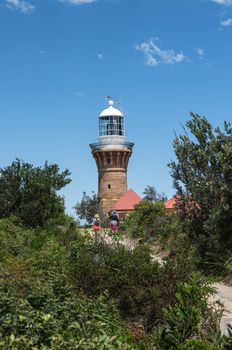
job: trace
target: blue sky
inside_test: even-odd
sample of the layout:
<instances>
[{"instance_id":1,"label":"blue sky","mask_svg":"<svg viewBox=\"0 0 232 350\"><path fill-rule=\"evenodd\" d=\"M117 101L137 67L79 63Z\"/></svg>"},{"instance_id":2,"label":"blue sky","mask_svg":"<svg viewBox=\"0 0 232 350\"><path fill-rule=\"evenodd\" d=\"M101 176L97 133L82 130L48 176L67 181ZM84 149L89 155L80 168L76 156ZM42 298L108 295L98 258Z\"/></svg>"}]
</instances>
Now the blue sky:
<instances>
[{"instance_id":1,"label":"blue sky","mask_svg":"<svg viewBox=\"0 0 232 350\"><path fill-rule=\"evenodd\" d=\"M98 115L107 105L106 96L111 95L117 101L121 95L121 105L126 115L127 140L135 143L134 152L129 163L128 174L128 185L141 195L145 186L149 184L170 196L174 193L167 163L174 158L172 147L174 132L181 133L181 125L188 120L190 110L206 117L216 126L221 126L224 120L231 121L232 111L232 0L59 0L0 0L0 116L1 126L0 149L0 166L4 167L18 157L35 165L42 165L46 160L60 164L61 169L69 168L73 182L62 193L65 197L67 212L72 213L72 207L81 197L83 191L97 190L97 170L88 145L96 141L98 134Z\"/></svg>"}]
</instances>

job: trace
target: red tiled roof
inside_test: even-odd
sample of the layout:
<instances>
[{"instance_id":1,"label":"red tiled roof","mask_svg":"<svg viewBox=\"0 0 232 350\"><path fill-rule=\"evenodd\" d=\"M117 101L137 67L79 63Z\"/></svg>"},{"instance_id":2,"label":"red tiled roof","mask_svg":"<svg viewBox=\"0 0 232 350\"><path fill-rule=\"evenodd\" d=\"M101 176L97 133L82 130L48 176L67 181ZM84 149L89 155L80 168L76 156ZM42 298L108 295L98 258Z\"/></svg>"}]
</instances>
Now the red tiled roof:
<instances>
[{"instance_id":1,"label":"red tiled roof","mask_svg":"<svg viewBox=\"0 0 232 350\"><path fill-rule=\"evenodd\" d=\"M165 208L168 209L177 209L177 207L176 207L178 199L182 198L179 196L181 195L177 195L173 197L164 202ZM185 204L185 208L189 210L191 209L191 210L195 208L196 209L200 209L200 206L194 201L192 197L189 196L188 198L189 198L187 202Z\"/></svg>"},{"instance_id":2,"label":"red tiled roof","mask_svg":"<svg viewBox=\"0 0 232 350\"><path fill-rule=\"evenodd\" d=\"M165 208L168 209L175 209L175 207L177 203L177 196L175 196L171 198L164 202Z\"/></svg>"},{"instance_id":3,"label":"red tiled roof","mask_svg":"<svg viewBox=\"0 0 232 350\"><path fill-rule=\"evenodd\" d=\"M125 211L134 210L134 206L140 202L141 202L141 198L132 190L130 189L121 197L112 209L115 210L121 211Z\"/></svg>"}]
</instances>

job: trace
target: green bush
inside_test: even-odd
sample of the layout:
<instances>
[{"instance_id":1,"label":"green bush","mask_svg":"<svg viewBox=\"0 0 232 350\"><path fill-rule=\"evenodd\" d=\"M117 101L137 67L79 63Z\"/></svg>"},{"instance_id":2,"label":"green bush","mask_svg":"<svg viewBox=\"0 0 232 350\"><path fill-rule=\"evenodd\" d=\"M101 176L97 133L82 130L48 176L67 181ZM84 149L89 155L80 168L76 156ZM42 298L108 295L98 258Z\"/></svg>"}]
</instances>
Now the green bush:
<instances>
[{"instance_id":1,"label":"green bush","mask_svg":"<svg viewBox=\"0 0 232 350\"><path fill-rule=\"evenodd\" d=\"M41 349L45 350L52 349L56 350L93 349L125 349L136 349L140 348L133 343L132 338L129 334L119 316L115 306L109 299L107 295L101 297L96 300L92 300L83 296L79 297L72 295L61 302L58 298L48 298L46 303L38 309L34 308L27 300L19 300L1 288L0 293L0 348L3 350L22 350Z\"/></svg>"},{"instance_id":2,"label":"green bush","mask_svg":"<svg viewBox=\"0 0 232 350\"><path fill-rule=\"evenodd\" d=\"M37 233L33 230L26 229L19 225L18 224L18 219L14 217L12 217L5 219L0 219L0 252L1 250L0 259L0 263L7 257L12 257L29 255L31 253L30 250L32 246L35 242L37 238Z\"/></svg>"},{"instance_id":3,"label":"green bush","mask_svg":"<svg viewBox=\"0 0 232 350\"><path fill-rule=\"evenodd\" d=\"M165 208L163 202L158 202L156 203L152 201L148 200L144 200L135 206L135 210L129 214L126 218L123 223L123 227L125 232L134 238L151 239L157 238L163 231L163 227L167 219L165 213Z\"/></svg>"},{"instance_id":4,"label":"green bush","mask_svg":"<svg viewBox=\"0 0 232 350\"><path fill-rule=\"evenodd\" d=\"M176 258L174 261L170 259L162 268L158 263L152 260L150 249L144 246L137 246L133 251L120 244L116 244L109 246L101 242L97 244L90 241L85 243L77 244L75 242L72 246L70 266L72 264L72 273L77 290L80 290L91 296L97 296L107 290L110 296L116 300L121 314L124 318L136 319L141 318L146 328L149 329L163 317L162 308L174 303L177 284L181 281L188 281L190 275L194 268L189 260L185 256Z\"/></svg>"},{"instance_id":5,"label":"green bush","mask_svg":"<svg viewBox=\"0 0 232 350\"><path fill-rule=\"evenodd\" d=\"M84 291L87 295L97 296L107 290L111 296L117 300L120 311L124 317L148 317L160 313L159 302L159 292L157 288L157 281L159 281L159 270L158 263L152 263L150 253L148 248L138 247L133 250L129 250L121 244L110 246L101 243L93 244L90 241L85 244L74 244L72 247L72 254L71 259L73 278L75 278L75 283L78 290Z\"/></svg>"},{"instance_id":6,"label":"green bush","mask_svg":"<svg viewBox=\"0 0 232 350\"><path fill-rule=\"evenodd\" d=\"M68 215L63 215L62 219L60 220L51 220L46 227L46 230L52 233L57 239L59 243L68 247L71 242L79 239L81 234L80 223L72 217Z\"/></svg>"},{"instance_id":7,"label":"green bush","mask_svg":"<svg viewBox=\"0 0 232 350\"><path fill-rule=\"evenodd\" d=\"M56 236L42 232L38 232L17 227L9 221L4 220L1 224L3 239L5 231L4 248L4 258L0 267L0 348L10 350L52 349L56 350L71 349L135 349L139 347L133 343L125 325L121 319L113 302L105 295L101 295L96 299L91 299L82 294L78 295L75 291L70 273L70 254L69 245L61 245L57 240ZM76 239L72 244L78 244Z\"/></svg>"},{"instance_id":8,"label":"green bush","mask_svg":"<svg viewBox=\"0 0 232 350\"><path fill-rule=\"evenodd\" d=\"M229 253L228 251L228 256L229 256L227 260L225 261L224 266L228 272L229 271L231 274L232 272L232 251L230 251Z\"/></svg>"},{"instance_id":9,"label":"green bush","mask_svg":"<svg viewBox=\"0 0 232 350\"><path fill-rule=\"evenodd\" d=\"M66 286L70 285L69 262L69 249L59 243L56 236L47 231L43 231L25 229L14 224L14 220L10 219L0 220L0 247L1 251L0 266L0 283L6 290L10 291L16 296L20 298L27 298L29 294L31 298L35 300L34 304L42 305L44 301L55 290L61 290L65 291Z\"/></svg>"},{"instance_id":10,"label":"green bush","mask_svg":"<svg viewBox=\"0 0 232 350\"><path fill-rule=\"evenodd\" d=\"M197 275L193 275L193 276L188 283L179 283L176 294L176 302L175 306L169 307L164 310L164 323L162 327L156 331L154 339L155 348L162 350L177 349L181 350L188 349L200 349L204 350L219 349L227 349L230 343L228 338L224 336L222 338L219 327L219 315L223 310L214 311L213 306L209 306L208 301L209 296L214 292L205 281Z\"/></svg>"},{"instance_id":11,"label":"green bush","mask_svg":"<svg viewBox=\"0 0 232 350\"><path fill-rule=\"evenodd\" d=\"M10 217L6 219L0 219L0 249L1 253L0 258L0 262L4 260L4 258L14 257L18 256L23 257L29 257L33 256L36 252L40 251L51 239L58 244L69 247L70 243L80 239L81 235L78 223L70 217L66 216L64 218L63 224L50 223L49 227L45 230L46 229L32 229L24 228L21 224L20 226L17 217Z\"/></svg>"}]
</instances>

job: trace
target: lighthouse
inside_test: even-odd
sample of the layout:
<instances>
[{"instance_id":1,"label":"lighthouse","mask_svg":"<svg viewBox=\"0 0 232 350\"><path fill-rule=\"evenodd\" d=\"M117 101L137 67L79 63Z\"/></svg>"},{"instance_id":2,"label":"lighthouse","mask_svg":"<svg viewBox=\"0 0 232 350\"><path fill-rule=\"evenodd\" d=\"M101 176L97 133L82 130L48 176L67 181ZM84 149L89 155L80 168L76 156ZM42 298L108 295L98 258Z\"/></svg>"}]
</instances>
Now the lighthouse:
<instances>
[{"instance_id":1,"label":"lighthouse","mask_svg":"<svg viewBox=\"0 0 232 350\"><path fill-rule=\"evenodd\" d=\"M127 191L127 170L129 159L131 155L134 144L130 142L126 142L125 131L125 123L123 113L118 109L113 106L114 104L112 99L108 99L108 107L101 112L99 116L99 131L98 142L90 144L93 156L96 162L98 173L98 193L100 200L100 206L99 211L106 217L110 211L118 201Z\"/></svg>"}]
</instances>

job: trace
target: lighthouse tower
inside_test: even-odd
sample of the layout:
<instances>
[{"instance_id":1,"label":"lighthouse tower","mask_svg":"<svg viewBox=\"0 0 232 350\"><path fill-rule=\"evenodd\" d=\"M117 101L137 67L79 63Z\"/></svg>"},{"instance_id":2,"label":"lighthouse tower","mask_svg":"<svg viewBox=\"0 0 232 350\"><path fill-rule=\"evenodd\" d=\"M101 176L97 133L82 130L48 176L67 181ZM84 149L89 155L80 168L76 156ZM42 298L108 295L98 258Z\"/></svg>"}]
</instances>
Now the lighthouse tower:
<instances>
[{"instance_id":1,"label":"lighthouse tower","mask_svg":"<svg viewBox=\"0 0 232 350\"><path fill-rule=\"evenodd\" d=\"M100 212L105 216L107 216L109 212L120 198L127 192L127 168L129 159L132 153L133 143L126 142L125 137L125 130L124 117L121 111L113 107L113 103L112 99L109 99L108 104L108 108L102 111L99 117L99 132L98 143L90 144L93 156L95 159L98 170L98 194L100 198Z\"/></svg>"}]
</instances>

